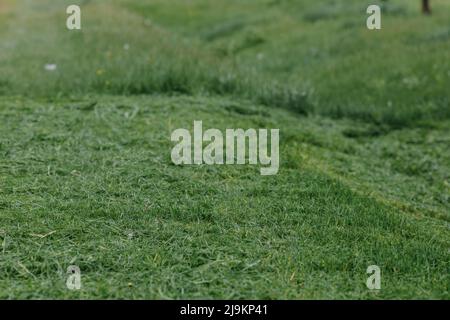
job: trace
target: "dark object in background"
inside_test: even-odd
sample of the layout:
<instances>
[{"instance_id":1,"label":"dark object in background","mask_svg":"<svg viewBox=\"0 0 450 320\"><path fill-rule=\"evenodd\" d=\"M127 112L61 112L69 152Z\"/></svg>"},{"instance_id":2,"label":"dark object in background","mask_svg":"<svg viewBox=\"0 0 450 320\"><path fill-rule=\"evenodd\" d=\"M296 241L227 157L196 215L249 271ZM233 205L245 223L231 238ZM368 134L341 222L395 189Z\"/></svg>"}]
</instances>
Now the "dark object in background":
<instances>
[{"instance_id":1,"label":"dark object in background","mask_svg":"<svg viewBox=\"0 0 450 320\"><path fill-rule=\"evenodd\" d=\"M428 0L422 0L422 12L425 14L431 14L430 1Z\"/></svg>"}]
</instances>

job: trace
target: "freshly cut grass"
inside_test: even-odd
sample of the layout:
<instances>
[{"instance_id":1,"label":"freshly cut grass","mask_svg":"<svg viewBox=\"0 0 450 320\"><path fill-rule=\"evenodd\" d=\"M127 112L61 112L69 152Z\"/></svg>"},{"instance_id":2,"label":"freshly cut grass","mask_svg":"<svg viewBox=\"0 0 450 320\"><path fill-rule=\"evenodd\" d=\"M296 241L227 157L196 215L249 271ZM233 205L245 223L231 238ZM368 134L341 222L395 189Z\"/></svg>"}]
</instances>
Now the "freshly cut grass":
<instances>
[{"instance_id":1,"label":"freshly cut grass","mask_svg":"<svg viewBox=\"0 0 450 320\"><path fill-rule=\"evenodd\" d=\"M334 298L448 298L449 235L448 224L448 149L433 153L441 147L449 130L449 122L445 123L426 141L415 140L417 151L429 154L434 167L433 177L446 179L441 186L427 179L423 172L410 172L407 164L395 159L405 156L402 146L409 145L401 136L415 137L406 131L380 139L348 137L348 130L368 130L365 124L353 122L297 117L290 113L222 97L207 98L148 96L129 98L114 96L94 96L75 100L35 101L24 99L3 99L0 103L0 244L0 298L269 298L273 299ZM202 119L205 127L224 128L282 128L281 169L277 176L261 177L257 166L173 166L170 159L170 132L179 127L191 128L195 119ZM374 294L365 288L366 268L374 263L382 268L382 290ZM66 268L74 263L82 270L82 291L72 292L65 288ZM384 156L386 151L392 152L387 160ZM397 148L388 148L396 140ZM416 193L417 201L408 197ZM245 107L246 115L238 111Z\"/></svg>"},{"instance_id":2,"label":"freshly cut grass","mask_svg":"<svg viewBox=\"0 0 450 320\"><path fill-rule=\"evenodd\" d=\"M276 1L200 0L82 1L83 31L67 31L65 7L78 1L1 1L0 18L0 298L268 298L272 299L339 298L449 298L450 143L448 1L433 0L434 14L430 17L421 16L412 0L383 3L383 31L372 33L365 29L365 1ZM281 167L278 176L261 177L258 166L174 166L170 159L172 130L180 127L191 128L194 120L201 120L207 128L280 128ZM382 290L373 293L365 288L367 266L377 264L382 270ZM65 287L67 266L77 264L82 272L82 291L72 292ZM54 65L55 71L45 70L47 64Z\"/></svg>"}]
</instances>

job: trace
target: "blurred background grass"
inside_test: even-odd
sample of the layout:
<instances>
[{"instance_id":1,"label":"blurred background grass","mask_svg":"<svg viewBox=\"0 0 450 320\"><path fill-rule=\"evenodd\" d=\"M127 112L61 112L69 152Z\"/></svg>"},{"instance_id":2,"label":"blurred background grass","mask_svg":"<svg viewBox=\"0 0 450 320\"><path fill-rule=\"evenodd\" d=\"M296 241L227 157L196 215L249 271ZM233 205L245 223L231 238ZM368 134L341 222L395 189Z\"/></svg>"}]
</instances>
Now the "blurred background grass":
<instances>
[{"instance_id":1,"label":"blurred background grass","mask_svg":"<svg viewBox=\"0 0 450 320\"><path fill-rule=\"evenodd\" d=\"M220 0L164 1L160 0L68 1L45 1L7 0L2 7L12 7L4 25L0 47L0 93L4 95L24 94L32 96L51 97L98 93L123 94L179 93L201 95L224 94L248 98L270 106L287 108L303 114L314 113L338 118L347 117L395 127L409 126L449 117L450 57L450 3L445 0L433 0L433 16L423 16L420 11L420 1L401 0L379 1L352 1ZM82 5L82 30L69 32L65 27L65 7L73 2ZM364 24L368 15L364 12L370 2L382 5L382 31L369 31ZM44 64L57 64L57 72L45 72Z\"/></svg>"}]
</instances>

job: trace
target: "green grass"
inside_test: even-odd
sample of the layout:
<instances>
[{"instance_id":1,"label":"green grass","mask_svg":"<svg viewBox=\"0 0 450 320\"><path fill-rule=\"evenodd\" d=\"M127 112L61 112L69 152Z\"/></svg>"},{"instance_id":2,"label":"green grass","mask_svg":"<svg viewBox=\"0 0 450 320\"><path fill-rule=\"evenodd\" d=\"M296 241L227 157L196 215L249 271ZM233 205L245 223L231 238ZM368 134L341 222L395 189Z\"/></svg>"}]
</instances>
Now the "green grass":
<instances>
[{"instance_id":1,"label":"green grass","mask_svg":"<svg viewBox=\"0 0 450 320\"><path fill-rule=\"evenodd\" d=\"M71 33L65 29L65 7L74 1L42 2L6 1L0 8L0 262L0 298L173 298L368 299L449 298L450 190L449 26L447 1L433 1L435 15L423 18L412 1L387 1L381 33L365 30L365 3L350 0L347 8L335 1L214 1L148 0L82 1L83 31ZM203 120L204 128L280 128L281 167L277 176L261 177L258 166L174 166L170 159L172 130L183 127L191 128L194 120ZM377 264L382 270L382 290L373 293L365 287L367 266ZM82 290L74 292L65 288L67 266L77 264L82 272ZM46 63L57 63L55 73L43 70Z\"/></svg>"},{"instance_id":2,"label":"green grass","mask_svg":"<svg viewBox=\"0 0 450 320\"><path fill-rule=\"evenodd\" d=\"M1 107L2 211L1 235L3 239L1 295L6 298L21 297L179 298L183 297L260 298L341 298L448 297L448 225L430 217L413 203L403 203L393 198L387 202L376 195L383 186L361 187L326 172L315 158L316 152L326 156L334 143L339 148L354 147L353 157L364 165L365 150L370 141L358 143L338 133L349 124L337 122L329 146L318 147L315 135L330 124L319 119L294 118L288 113L221 98L172 98L143 96L134 98L108 97L68 102L42 103L25 100L3 102ZM178 167L171 164L169 136L174 127L191 127L194 119L204 119L204 127L283 127L281 152L283 160L280 173L273 177L260 177L257 167L237 166L208 166ZM371 177L380 180L395 178L402 189L395 195L406 200L401 193L416 192L424 198L441 196L436 190L423 191L403 182L408 176L392 168L383 173L373 172ZM74 295L64 288L65 267L75 262L83 272L83 291ZM383 289L375 296L365 288L365 267L378 263L383 271ZM437 197L427 209L448 213L448 202L443 206ZM233 108L237 104L254 112L246 116L236 113ZM335 150L333 155L344 161L346 152ZM353 172L342 174L351 181Z\"/></svg>"},{"instance_id":3,"label":"green grass","mask_svg":"<svg viewBox=\"0 0 450 320\"><path fill-rule=\"evenodd\" d=\"M342 6L328 0L320 4L315 2L273 1L215 1L213 5L204 0L190 1L124 1L116 0L106 4L99 1L84 2L83 21L84 29L80 32L68 32L65 28L65 6L74 1L62 1L55 5L47 1L19 6L9 30L2 42L0 76L0 93L46 96L102 93L123 94L181 93L188 94L224 94L247 98L270 106L287 108L301 113L317 114L341 118L346 116L398 128L450 117L448 90L450 84L448 2L442 0L434 2L435 12L432 18L422 16L412 1L403 0L387 6L382 32L369 32L365 26L365 5L358 0ZM43 72L43 65L48 63L57 63L59 67L56 73ZM131 50L123 50L127 43Z\"/></svg>"}]
</instances>

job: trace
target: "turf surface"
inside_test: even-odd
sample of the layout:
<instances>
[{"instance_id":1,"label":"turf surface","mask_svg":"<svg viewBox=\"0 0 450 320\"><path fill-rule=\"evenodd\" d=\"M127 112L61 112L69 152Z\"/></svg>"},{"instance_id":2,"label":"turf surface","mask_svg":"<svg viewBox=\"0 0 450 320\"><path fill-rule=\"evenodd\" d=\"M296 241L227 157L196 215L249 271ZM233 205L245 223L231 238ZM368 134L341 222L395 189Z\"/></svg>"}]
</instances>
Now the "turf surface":
<instances>
[{"instance_id":1,"label":"turf surface","mask_svg":"<svg viewBox=\"0 0 450 320\"><path fill-rule=\"evenodd\" d=\"M219 1L213 6L207 1L172 1L169 7L166 1L82 1L83 32L68 32L65 26L65 1L5 1L0 6L0 271L0 298L269 298L273 299L340 298L449 298L450 190L449 26L447 1L435 1L435 15L424 19L410 1L389 1L385 6L384 30L380 34L366 32L364 4L354 0L348 7L329 1ZM177 128L191 128L195 119L210 128L280 128L281 167L277 176L261 177L258 166L174 166L170 159L170 133ZM382 289L374 293L365 287L367 266L377 264L382 270ZM67 266L77 264L82 271L82 291L69 291L65 286ZM54 73L44 70L45 63L58 65Z\"/></svg>"}]
</instances>

